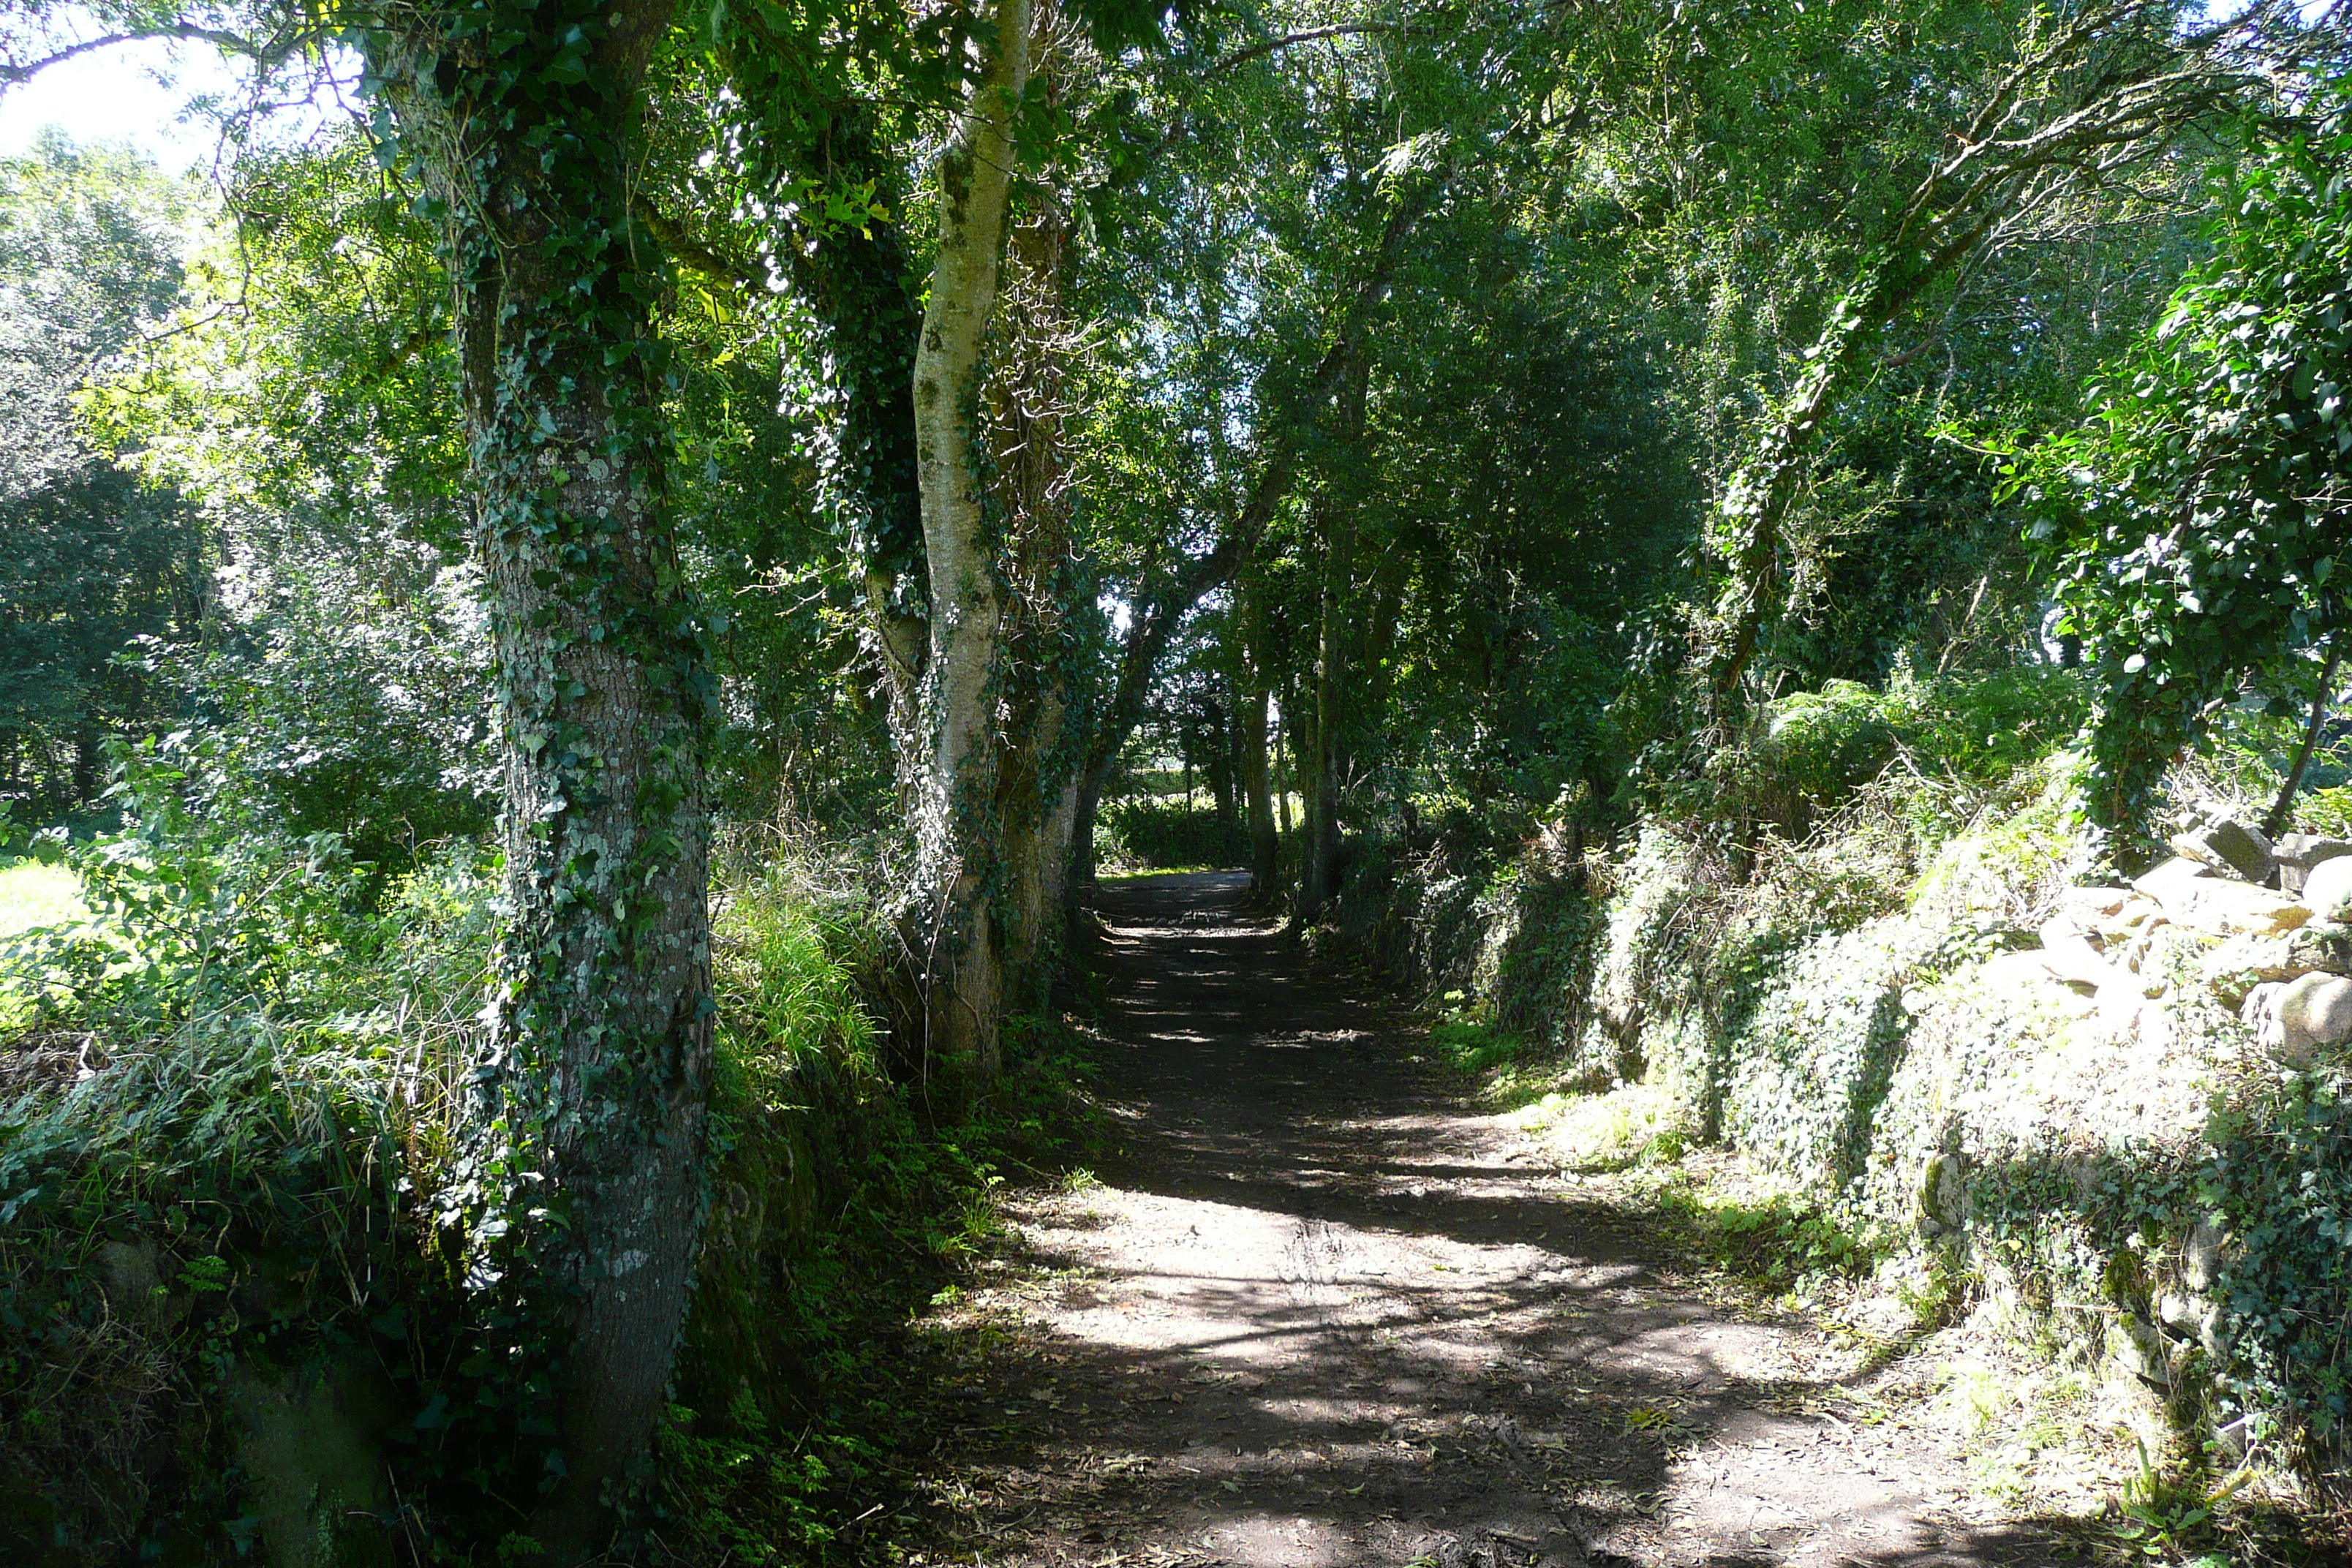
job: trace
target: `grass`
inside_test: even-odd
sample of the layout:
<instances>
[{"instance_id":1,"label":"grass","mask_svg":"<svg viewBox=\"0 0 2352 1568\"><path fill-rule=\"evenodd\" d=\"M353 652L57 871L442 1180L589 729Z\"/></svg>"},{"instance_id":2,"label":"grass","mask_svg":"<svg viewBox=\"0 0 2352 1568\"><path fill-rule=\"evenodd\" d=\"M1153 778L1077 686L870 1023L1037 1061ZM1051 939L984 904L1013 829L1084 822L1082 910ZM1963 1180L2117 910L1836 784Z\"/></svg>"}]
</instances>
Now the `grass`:
<instances>
[{"instance_id":1,"label":"grass","mask_svg":"<svg viewBox=\"0 0 2352 1568\"><path fill-rule=\"evenodd\" d=\"M28 860L0 868L0 940L37 927L71 922L88 919L91 912L81 899L79 882L71 869Z\"/></svg>"},{"instance_id":2,"label":"grass","mask_svg":"<svg viewBox=\"0 0 2352 1568\"><path fill-rule=\"evenodd\" d=\"M1557 1087L1558 1073L1548 1064L1532 1059L1522 1037L1460 1007L1464 993L1447 993L1447 1005L1429 1027L1428 1041L1440 1061L1457 1074L1478 1080L1478 1098L1492 1109L1502 1111L1517 1110L1538 1101Z\"/></svg>"},{"instance_id":3,"label":"grass","mask_svg":"<svg viewBox=\"0 0 2352 1568\"><path fill-rule=\"evenodd\" d=\"M1201 863L1136 868L1097 869L1097 882L1110 883L1139 882L1160 877L1245 870L1244 867Z\"/></svg>"},{"instance_id":4,"label":"grass","mask_svg":"<svg viewBox=\"0 0 2352 1568\"><path fill-rule=\"evenodd\" d=\"M1688 1144L1687 1117L1664 1088L1632 1083L1596 1095L1550 1091L1521 1110L1517 1125L1534 1137L1567 1169L1581 1172L1619 1171L1640 1165L1670 1163L1682 1156Z\"/></svg>"}]
</instances>

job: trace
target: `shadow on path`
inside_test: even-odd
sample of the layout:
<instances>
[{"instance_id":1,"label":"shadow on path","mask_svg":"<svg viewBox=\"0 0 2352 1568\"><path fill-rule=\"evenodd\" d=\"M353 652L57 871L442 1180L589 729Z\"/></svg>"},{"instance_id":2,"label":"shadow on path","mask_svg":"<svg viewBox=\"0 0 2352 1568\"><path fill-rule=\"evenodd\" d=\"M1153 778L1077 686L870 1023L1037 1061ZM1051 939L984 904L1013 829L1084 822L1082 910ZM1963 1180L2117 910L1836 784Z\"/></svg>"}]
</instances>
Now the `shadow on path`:
<instances>
[{"instance_id":1,"label":"shadow on path","mask_svg":"<svg viewBox=\"0 0 2352 1568\"><path fill-rule=\"evenodd\" d=\"M1858 1425L1837 1414L1861 1355L1806 1327L1731 1315L1652 1269L1656 1253L1622 1213L1570 1200L1516 1132L1464 1107L1457 1089L1418 1062L1419 1032L1364 980L1317 967L1241 909L1237 875L1158 878L1103 890L1111 998L1100 1084L1118 1132L1096 1184L1015 1204L1029 1258L931 1328L944 1363L924 1561L1043 1563L1412 1564L1512 1568L1538 1563L1953 1565L2063 1561L2064 1548L1969 1504L1956 1462L1914 1434Z\"/></svg>"}]
</instances>

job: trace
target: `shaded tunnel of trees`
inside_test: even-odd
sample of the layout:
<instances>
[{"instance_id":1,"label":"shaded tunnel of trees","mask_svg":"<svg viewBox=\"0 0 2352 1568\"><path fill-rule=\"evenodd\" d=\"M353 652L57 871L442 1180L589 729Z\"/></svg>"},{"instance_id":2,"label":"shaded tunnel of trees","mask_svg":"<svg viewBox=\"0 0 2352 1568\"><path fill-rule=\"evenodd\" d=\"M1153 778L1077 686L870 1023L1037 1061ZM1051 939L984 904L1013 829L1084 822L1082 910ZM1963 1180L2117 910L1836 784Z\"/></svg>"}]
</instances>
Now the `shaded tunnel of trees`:
<instances>
[{"instance_id":1,"label":"shaded tunnel of trees","mask_svg":"<svg viewBox=\"0 0 2352 1568\"><path fill-rule=\"evenodd\" d=\"M1735 796L1720 768L1789 696L1843 682L2055 670L2084 702L2084 807L2120 868L2143 863L2164 773L2238 710L2324 730L2352 583L2352 220L2343 7L2261 1L2216 17L2182 0L1774 0L1699 6L1645 0L800 0L677 8L654 0L338 0L308 7L110 0L0 7L0 92L110 38L178 37L247 63L251 101L218 104L224 155L204 180L54 135L0 166L0 817L26 864L63 863L160 958L126 966L95 936L14 950L38 977L0 1020L25 1107L0 1123L0 1244L13 1321L95 1322L101 1279L247 1250L293 1280L389 1247L350 1304L278 1321L268 1355L334 1359L335 1323L397 1337L425 1407L394 1464L468 1562L523 1536L551 1563L602 1561L673 1394L696 1280L757 1104L845 1105L862 1093L811 1042L854 1047L915 1149L1015 1099L1086 942L1089 889L1126 866L1245 867L1259 907L1316 928L1370 846L1503 850L1543 834L1595 843L1670 821L1740 857L1811 808ZM54 1490L29 1510L73 1562L223 1551L215 1440L152 1422L139 1496ZM372 1008L414 993L386 1065L254 1091L251 1136L202 1118L269 1048L369 1062ZM811 988L772 995L730 977L745 942L810 954ZM56 1097L97 1042L140 1070L87 1115ZM180 1333L229 1368L247 1351L196 1283ZM66 1386L4 1372L15 1447ZM347 110L286 135L266 110L333 81ZM170 1213L211 1215L208 1251L142 1237ZM138 1144L139 1104L199 1154ZM850 1133L808 1172L865 1160Z\"/></svg>"}]
</instances>

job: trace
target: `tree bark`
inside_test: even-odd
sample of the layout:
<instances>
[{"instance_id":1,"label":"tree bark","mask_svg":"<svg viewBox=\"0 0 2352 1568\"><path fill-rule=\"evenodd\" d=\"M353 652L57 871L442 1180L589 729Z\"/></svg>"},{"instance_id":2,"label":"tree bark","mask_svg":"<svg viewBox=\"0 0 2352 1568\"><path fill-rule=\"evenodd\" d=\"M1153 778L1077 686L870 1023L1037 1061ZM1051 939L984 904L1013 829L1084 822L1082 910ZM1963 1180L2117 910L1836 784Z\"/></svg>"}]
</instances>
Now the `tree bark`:
<instances>
[{"instance_id":1,"label":"tree bark","mask_svg":"<svg viewBox=\"0 0 2352 1568\"><path fill-rule=\"evenodd\" d=\"M1289 689L1286 687L1285 704L1277 717L1275 731L1273 782L1278 838L1285 838L1292 837L1294 827L1289 800L1297 780L1296 732L1297 723L1292 715Z\"/></svg>"},{"instance_id":2,"label":"tree bark","mask_svg":"<svg viewBox=\"0 0 2352 1568\"><path fill-rule=\"evenodd\" d=\"M1328 530L1326 563L1320 595L1313 695L1311 791L1307 799L1307 831L1297 919L1301 927L1312 925L1336 890L1336 868L1340 837L1338 822L1339 759L1338 743L1341 717L1347 587L1353 566L1354 523L1350 511Z\"/></svg>"},{"instance_id":3,"label":"tree bark","mask_svg":"<svg viewBox=\"0 0 2352 1568\"><path fill-rule=\"evenodd\" d=\"M665 277L630 208L645 68L671 16L668 0L616 0L581 17L518 9L497 27L455 27L442 12L411 11L362 39L399 126L446 214L444 241L456 302L466 434L489 582L506 759L505 879L513 915L498 951L492 1039L477 1068L468 1163L489 1211L478 1215L476 1279L521 1308L509 1399L530 1431L535 1375L552 1372L561 1456L515 1482L549 1562L568 1564L595 1555L613 1523L607 1505L650 1441L682 1325L698 1233L711 1031L703 758L713 703L701 615L676 563L660 406L667 359L650 321Z\"/></svg>"},{"instance_id":4,"label":"tree bark","mask_svg":"<svg viewBox=\"0 0 2352 1568\"><path fill-rule=\"evenodd\" d=\"M1215 750L1206 770L1215 814L1222 834L1237 835L1240 825L1238 795L1240 736L1238 717L1233 703L1220 702L1214 732Z\"/></svg>"},{"instance_id":5,"label":"tree bark","mask_svg":"<svg viewBox=\"0 0 2352 1568\"><path fill-rule=\"evenodd\" d=\"M821 453L824 499L843 525L866 604L865 646L886 704L902 809L914 802L928 753L919 701L929 647L928 587L912 387L920 341L919 304L909 289L911 265L902 230L890 220L859 231L845 226L807 244L790 235L776 247L788 258L791 281L823 325L831 372L831 438ZM851 103L824 122L821 146L803 150L803 160L843 180L867 180L894 215L904 207L896 198L897 165L874 133L871 107Z\"/></svg>"},{"instance_id":6,"label":"tree bark","mask_svg":"<svg viewBox=\"0 0 2352 1568\"><path fill-rule=\"evenodd\" d=\"M1078 642L1068 635L1072 616L1093 597L1091 580L1075 565L1074 520L1065 432L1069 400L1066 363L1072 333L1065 310L1069 254L1069 228L1052 191L1040 185L1010 238L989 399L994 488L1003 525L1006 608L997 701L1003 729L996 789L1010 921L1003 942L1009 980L1029 1001L1041 1002L1062 920L1078 742L1071 731L1069 700ZM1062 89L1055 66L1056 10L1051 0L1039 0L1034 13L1036 39L1030 92L1051 109Z\"/></svg>"},{"instance_id":7,"label":"tree bark","mask_svg":"<svg viewBox=\"0 0 2352 1568\"><path fill-rule=\"evenodd\" d=\"M1240 769L1247 810L1247 831L1250 847L1250 901L1262 906L1270 905L1279 894L1279 849L1271 789L1268 746L1270 696L1262 679L1253 677L1252 689L1244 695L1241 705Z\"/></svg>"},{"instance_id":8,"label":"tree bark","mask_svg":"<svg viewBox=\"0 0 2352 1568\"><path fill-rule=\"evenodd\" d=\"M2278 795L2264 819L2263 829L2265 835L2275 839L2285 828L2294 796L2298 793L2324 727L2337 673L2343 656L2340 649L2331 649L2320 676L2306 730L2288 773Z\"/></svg>"},{"instance_id":9,"label":"tree bark","mask_svg":"<svg viewBox=\"0 0 2352 1568\"><path fill-rule=\"evenodd\" d=\"M982 352L997 300L1015 157L1014 122L1029 76L1032 37L1030 0L996 0L987 14L992 29L954 138L940 160L940 234L913 378L917 460L929 589L929 658L922 700L929 758L913 803L914 892L902 921L919 973L925 1060L990 1079L1001 1068L1002 962L988 886L997 841L994 680L1003 607L997 559L982 501L979 438Z\"/></svg>"}]
</instances>

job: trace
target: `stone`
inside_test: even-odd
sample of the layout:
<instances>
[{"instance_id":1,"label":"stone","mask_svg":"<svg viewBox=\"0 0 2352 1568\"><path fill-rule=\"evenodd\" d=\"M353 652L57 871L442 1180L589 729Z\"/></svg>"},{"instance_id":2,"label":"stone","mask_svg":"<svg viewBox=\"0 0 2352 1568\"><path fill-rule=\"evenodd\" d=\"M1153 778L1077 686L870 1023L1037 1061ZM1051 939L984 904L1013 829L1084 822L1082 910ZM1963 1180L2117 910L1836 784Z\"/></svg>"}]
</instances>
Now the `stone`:
<instances>
[{"instance_id":1,"label":"stone","mask_svg":"<svg viewBox=\"0 0 2352 1568\"><path fill-rule=\"evenodd\" d=\"M2098 1031L2112 1045L2124 1046L2136 1041L2158 1037L2162 1032L2162 1009L2150 1007L2149 981L2138 975L2121 972L2094 994Z\"/></svg>"},{"instance_id":2,"label":"stone","mask_svg":"<svg viewBox=\"0 0 2352 1568\"><path fill-rule=\"evenodd\" d=\"M2281 835L2274 844L2280 887L2284 891L2299 892L2305 886L2309 872L2326 861L2352 855L2352 841L2301 833L2292 832Z\"/></svg>"},{"instance_id":3,"label":"stone","mask_svg":"<svg viewBox=\"0 0 2352 1568\"><path fill-rule=\"evenodd\" d=\"M2241 882L2216 879L2196 888L2178 905L2167 903L2164 910L2172 922L2214 935L2277 934L2296 930L2315 918L2311 909L2290 897Z\"/></svg>"},{"instance_id":4,"label":"stone","mask_svg":"<svg viewBox=\"0 0 2352 1568\"><path fill-rule=\"evenodd\" d=\"M2312 919L2314 910L2292 899L2238 879L2218 876L2198 861L2181 857L2165 862L2135 880L2134 887L2160 904L2166 916L2174 923L2216 935L2275 934L2301 927Z\"/></svg>"},{"instance_id":5,"label":"stone","mask_svg":"<svg viewBox=\"0 0 2352 1568\"><path fill-rule=\"evenodd\" d=\"M227 1392L240 1428L236 1455L247 1476L266 1559L271 1568L393 1568L394 1540L379 1522L393 1511L383 1461L385 1447L398 1423L395 1391L372 1358L349 1355L326 1365L278 1373L243 1363L234 1369Z\"/></svg>"},{"instance_id":6,"label":"stone","mask_svg":"<svg viewBox=\"0 0 2352 1568\"><path fill-rule=\"evenodd\" d=\"M2222 939L2166 920L2154 924L2121 954L2122 965L2151 983L2158 981L2186 985L2198 984L2198 964Z\"/></svg>"},{"instance_id":7,"label":"stone","mask_svg":"<svg viewBox=\"0 0 2352 1568\"><path fill-rule=\"evenodd\" d=\"M2110 1322L2106 1347L2108 1355L2122 1370L2168 1396L2175 1391L2188 1369L2194 1346L2168 1342L2158 1328L2128 1310L2123 1310Z\"/></svg>"},{"instance_id":8,"label":"stone","mask_svg":"<svg viewBox=\"0 0 2352 1568\"><path fill-rule=\"evenodd\" d=\"M2235 1006L2257 983L2291 981L2311 973L2352 973L2352 936L2335 927L2306 926L2279 936L2233 936L2203 958L2200 975L2226 1005Z\"/></svg>"},{"instance_id":9,"label":"stone","mask_svg":"<svg viewBox=\"0 0 2352 1568\"><path fill-rule=\"evenodd\" d=\"M2153 925L2166 921L2160 903L2135 891L2116 910L2089 927L2108 947L2143 933Z\"/></svg>"},{"instance_id":10,"label":"stone","mask_svg":"<svg viewBox=\"0 0 2352 1568\"><path fill-rule=\"evenodd\" d=\"M2176 852L2189 858L2231 872L2252 884L2267 883L2276 865L2272 842L2261 832L2230 817L2217 815L2184 833L2174 835L2169 841Z\"/></svg>"},{"instance_id":11,"label":"stone","mask_svg":"<svg viewBox=\"0 0 2352 1568\"><path fill-rule=\"evenodd\" d=\"M2348 902L2352 902L2352 857L2341 857L2324 861L2313 868L2305 879L2299 895L2300 900L2320 918L2332 921L2341 918Z\"/></svg>"},{"instance_id":12,"label":"stone","mask_svg":"<svg viewBox=\"0 0 2352 1568\"><path fill-rule=\"evenodd\" d=\"M138 1321L152 1316L158 1299L165 1294L158 1249L151 1243L104 1242L95 1250L94 1262L109 1308L119 1317Z\"/></svg>"},{"instance_id":13,"label":"stone","mask_svg":"<svg viewBox=\"0 0 2352 1568\"><path fill-rule=\"evenodd\" d=\"M1930 1240L1964 1234L1968 1226L1967 1156L1958 1152L1938 1152L1929 1159L1923 1169L1919 1192L1917 1228L1923 1238Z\"/></svg>"},{"instance_id":14,"label":"stone","mask_svg":"<svg viewBox=\"0 0 2352 1568\"><path fill-rule=\"evenodd\" d=\"M2183 896L2187 885L2199 881L2217 879L2212 869L2201 862L2176 855L2133 879L2131 886L2134 891L2168 910L2172 900Z\"/></svg>"},{"instance_id":15,"label":"stone","mask_svg":"<svg viewBox=\"0 0 2352 1568\"><path fill-rule=\"evenodd\" d=\"M2352 931L2336 923L2314 921L2289 934L2286 940L2289 963L2306 972L2313 970L2352 975Z\"/></svg>"},{"instance_id":16,"label":"stone","mask_svg":"<svg viewBox=\"0 0 2352 1568\"><path fill-rule=\"evenodd\" d=\"M2095 1008L2087 987L2079 988L2062 980L2046 964L2042 952L2035 951L2000 953L1986 961L1978 970L1973 987L1980 993L2011 1002L2055 1011L2073 1018L2088 1016Z\"/></svg>"},{"instance_id":17,"label":"stone","mask_svg":"<svg viewBox=\"0 0 2352 1568\"><path fill-rule=\"evenodd\" d=\"M2096 886L2074 886L2062 889L2056 901L2059 916L2068 918L2079 930L2095 930L2124 910L2134 900L2135 894L2127 888Z\"/></svg>"},{"instance_id":18,"label":"stone","mask_svg":"<svg viewBox=\"0 0 2352 1568\"><path fill-rule=\"evenodd\" d=\"M2063 914L2043 924L2038 933L2043 944L2042 955L2045 966L2059 978L2069 983L2101 987L2116 975L2117 970Z\"/></svg>"},{"instance_id":19,"label":"stone","mask_svg":"<svg viewBox=\"0 0 2352 1568\"><path fill-rule=\"evenodd\" d=\"M2218 1283L2224 1234L2221 1225L2212 1218L2205 1218L2193 1226L2183 1243L2183 1279L2189 1290L2201 1295L2210 1293Z\"/></svg>"},{"instance_id":20,"label":"stone","mask_svg":"<svg viewBox=\"0 0 2352 1568\"><path fill-rule=\"evenodd\" d=\"M2220 1311L2217 1305L2200 1295L2167 1291L2159 1294L2153 1305L2158 1321L2166 1334L2176 1341L2189 1342L2211 1355L2219 1352Z\"/></svg>"},{"instance_id":21,"label":"stone","mask_svg":"<svg viewBox=\"0 0 2352 1568\"><path fill-rule=\"evenodd\" d=\"M2242 1016L2253 1024L2258 1044L2277 1060L2291 1066L2305 1066L2325 1049L2352 1040L2352 979L2315 972L2285 984L2258 985L2249 994Z\"/></svg>"}]
</instances>

